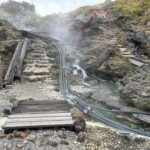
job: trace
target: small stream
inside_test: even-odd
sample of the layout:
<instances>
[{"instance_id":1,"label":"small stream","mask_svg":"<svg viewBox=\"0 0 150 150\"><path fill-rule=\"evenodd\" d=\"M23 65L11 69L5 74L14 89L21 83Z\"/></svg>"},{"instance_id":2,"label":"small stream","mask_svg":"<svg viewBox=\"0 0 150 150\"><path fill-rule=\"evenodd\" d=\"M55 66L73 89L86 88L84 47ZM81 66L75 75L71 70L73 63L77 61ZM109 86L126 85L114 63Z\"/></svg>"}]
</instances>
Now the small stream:
<instances>
[{"instance_id":1,"label":"small stream","mask_svg":"<svg viewBox=\"0 0 150 150\"><path fill-rule=\"evenodd\" d=\"M97 111L104 115L104 116L109 118L115 121L132 128L141 130L142 131L148 131L149 133L150 129L149 128L145 126L145 128L144 129L143 124L140 124L138 120L135 121L139 123L137 124L132 121L133 117L132 115L115 112L110 112L98 110L100 108L108 110L113 110L114 108L110 106L108 106L105 102L96 100L91 98L92 97L88 97L87 99L86 97L86 102L92 107L96 109L97 109ZM113 96L118 96L116 97L120 96L119 90L116 84L115 86L115 83L106 81L101 79L100 80L99 78L100 82L98 82L98 84L90 86L89 85L85 83L83 86L84 89L84 87L90 89L92 90L90 91L106 91L104 90L109 91L107 90L111 91L111 92ZM79 70L81 69L83 80L86 78L84 78L85 76L87 77L86 73L82 68L77 66L78 67L74 66L75 67ZM129 120L131 119L131 121L126 120L127 119L121 119L117 118L118 114L120 116L125 116L123 117L129 118Z\"/></svg>"},{"instance_id":2,"label":"small stream","mask_svg":"<svg viewBox=\"0 0 150 150\"><path fill-rule=\"evenodd\" d=\"M150 132L150 128L145 126L145 129L141 123L141 126L138 126L140 125L126 120L120 119L117 118L117 115L125 116L132 119L133 118L132 115L122 114L124 113L113 112L109 112L97 110L99 112L105 116L124 125L128 125L127 126L132 128L141 130L142 131L146 131ZM107 89L105 90L109 89L112 93L114 96L118 96L120 95L119 92L118 88L115 84L107 82L106 80L105 82L97 84L97 85L89 87L89 88L96 90L102 90ZM86 100L93 108L97 108L97 109L99 108L111 110L115 109L111 107L105 104L107 103L100 101L90 98L86 99Z\"/></svg>"}]
</instances>

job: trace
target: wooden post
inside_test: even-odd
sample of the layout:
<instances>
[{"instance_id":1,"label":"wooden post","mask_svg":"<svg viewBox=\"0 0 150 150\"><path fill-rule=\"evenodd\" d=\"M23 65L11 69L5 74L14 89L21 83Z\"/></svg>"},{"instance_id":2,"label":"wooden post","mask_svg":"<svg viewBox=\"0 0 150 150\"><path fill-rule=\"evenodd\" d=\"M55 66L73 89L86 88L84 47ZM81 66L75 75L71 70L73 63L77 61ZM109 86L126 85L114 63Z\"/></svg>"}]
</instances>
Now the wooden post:
<instances>
[{"instance_id":1,"label":"wooden post","mask_svg":"<svg viewBox=\"0 0 150 150\"><path fill-rule=\"evenodd\" d=\"M8 85L12 84L12 83L14 79L15 74L16 74L18 62L18 59L20 55L23 42L24 41L20 41L17 46L11 61L8 69L4 80L5 81L5 85Z\"/></svg>"},{"instance_id":2,"label":"wooden post","mask_svg":"<svg viewBox=\"0 0 150 150\"><path fill-rule=\"evenodd\" d=\"M4 88L3 87L3 76L2 78L3 74L3 70L2 67L1 56L0 58L0 89Z\"/></svg>"},{"instance_id":3,"label":"wooden post","mask_svg":"<svg viewBox=\"0 0 150 150\"><path fill-rule=\"evenodd\" d=\"M17 69L15 76L19 78L21 78L22 72L23 63L25 55L27 50L28 42L28 38L26 38L23 43L23 44L20 55L18 60L18 64Z\"/></svg>"}]
</instances>

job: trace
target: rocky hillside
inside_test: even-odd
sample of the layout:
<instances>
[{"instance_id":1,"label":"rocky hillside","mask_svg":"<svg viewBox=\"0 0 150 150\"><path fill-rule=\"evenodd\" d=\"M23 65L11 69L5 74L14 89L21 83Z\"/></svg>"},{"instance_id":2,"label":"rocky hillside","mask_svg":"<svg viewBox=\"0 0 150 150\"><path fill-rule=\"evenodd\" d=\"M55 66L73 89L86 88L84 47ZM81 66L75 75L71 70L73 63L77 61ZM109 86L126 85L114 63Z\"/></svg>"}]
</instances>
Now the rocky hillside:
<instances>
[{"instance_id":1,"label":"rocky hillside","mask_svg":"<svg viewBox=\"0 0 150 150\"><path fill-rule=\"evenodd\" d=\"M13 11L13 7L10 8L10 4L15 7L18 6L18 9L13 12L22 16L22 25L29 28L35 31L41 32L55 37L60 38L69 43L68 57L72 59L71 62L76 61L77 57L80 61L80 65L86 70L89 75L95 75L99 77L119 83L121 90L121 94L123 99L129 103L141 109L144 109L145 105L149 106L149 85L147 81L139 81L139 88L137 89L136 77L135 72L143 77L140 77L148 80L148 79L145 75L149 74L148 70L149 66L150 48L150 17L150 12L149 8L150 2L147 0L140 0L135 3L130 0L124 1L118 0L115 2L108 2L101 5L97 5L84 7L78 9L68 14L59 14L49 15L44 17L40 17L36 15L34 6L26 3L21 3L10 1L1 5L0 10L8 14L9 17L4 17L9 21L14 22L15 20L11 15L11 11ZM3 26L4 20L1 27L1 40L12 39L17 39L21 37L20 31L13 28L5 22ZM5 53L4 47L9 48L1 42L1 53ZM10 57L3 57L5 64L9 64ZM135 90L137 94L135 99L134 93L128 88L133 86L134 92ZM133 85L132 82L127 82L131 78L135 83ZM15 43L11 41L12 46L15 46ZM147 93L144 97L143 93ZM141 104L140 99L143 99ZM143 73L138 73L139 71ZM146 69L144 69L146 65Z\"/></svg>"}]
</instances>

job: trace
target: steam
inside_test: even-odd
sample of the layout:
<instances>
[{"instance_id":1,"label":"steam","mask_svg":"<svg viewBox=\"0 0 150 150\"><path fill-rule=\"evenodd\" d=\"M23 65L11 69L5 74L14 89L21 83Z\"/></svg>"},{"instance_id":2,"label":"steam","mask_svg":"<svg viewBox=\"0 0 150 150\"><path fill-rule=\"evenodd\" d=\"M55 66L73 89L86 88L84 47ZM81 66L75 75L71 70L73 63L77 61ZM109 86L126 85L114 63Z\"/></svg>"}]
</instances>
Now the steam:
<instances>
[{"instance_id":1,"label":"steam","mask_svg":"<svg viewBox=\"0 0 150 150\"><path fill-rule=\"evenodd\" d=\"M41 0L43 1L39 0L14 0L18 2L26 1L26 2L34 4L36 7L36 12L41 15L43 16L55 13L60 13L60 12L64 13L75 10L76 9L83 6L91 5L103 2L106 0ZM6 2L9 0L0 0L0 4L2 2Z\"/></svg>"}]
</instances>

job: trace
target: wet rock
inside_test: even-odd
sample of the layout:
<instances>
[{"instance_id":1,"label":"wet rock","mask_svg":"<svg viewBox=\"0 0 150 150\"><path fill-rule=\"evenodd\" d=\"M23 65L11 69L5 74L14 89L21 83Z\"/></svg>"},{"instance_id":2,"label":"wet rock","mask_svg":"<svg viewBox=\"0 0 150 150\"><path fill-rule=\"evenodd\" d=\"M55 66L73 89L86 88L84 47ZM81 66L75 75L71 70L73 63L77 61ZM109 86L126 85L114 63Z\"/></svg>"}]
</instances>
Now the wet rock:
<instances>
[{"instance_id":1,"label":"wet rock","mask_svg":"<svg viewBox=\"0 0 150 150\"><path fill-rule=\"evenodd\" d=\"M78 133L82 131L85 131L86 125L85 120L81 118L80 118L76 119L76 121L74 123L74 130Z\"/></svg>"},{"instance_id":2,"label":"wet rock","mask_svg":"<svg viewBox=\"0 0 150 150\"><path fill-rule=\"evenodd\" d=\"M109 60L105 62L102 66L100 66L97 72L98 76L99 76L106 79L110 79L115 81L119 79L124 77L127 73L129 71L132 69L132 65L125 59L120 56L116 57L118 56L113 57L109 58Z\"/></svg>"},{"instance_id":3,"label":"wet rock","mask_svg":"<svg viewBox=\"0 0 150 150\"><path fill-rule=\"evenodd\" d=\"M85 82L90 85L95 85L99 82L98 81L92 78L88 77L84 79L84 83Z\"/></svg>"},{"instance_id":4,"label":"wet rock","mask_svg":"<svg viewBox=\"0 0 150 150\"><path fill-rule=\"evenodd\" d=\"M86 134L84 132L80 132L78 135L77 140L79 142L84 142L86 137Z\"/></svg>"},{"instance_id":5,"label":"wet rock","mask_svg":"<svg viewBox=\"0 0 150 150\"><path fill-rule=\"evenodd\" d=\"M65 145L69 145L69 142L65 140L62 140L61 139L60 144Z\"/></svg>"},{"instance_id":6,"label":"wet rock","mask_svg":"<svg viewBox=\"0 0 150 150\"><path fill-rule=\"evenodd\" d=\"M109 91L111 90L104 88L106 89L102 89L94 92L93 93L91 96L91 98L95 100L104 102L105 103L109 106L117 108L121 108L123 106L121 102L120 103L120 98L112 93L112 91ZM114 88L116 88L115 85Z\"/></svg>"}]
</instances>

